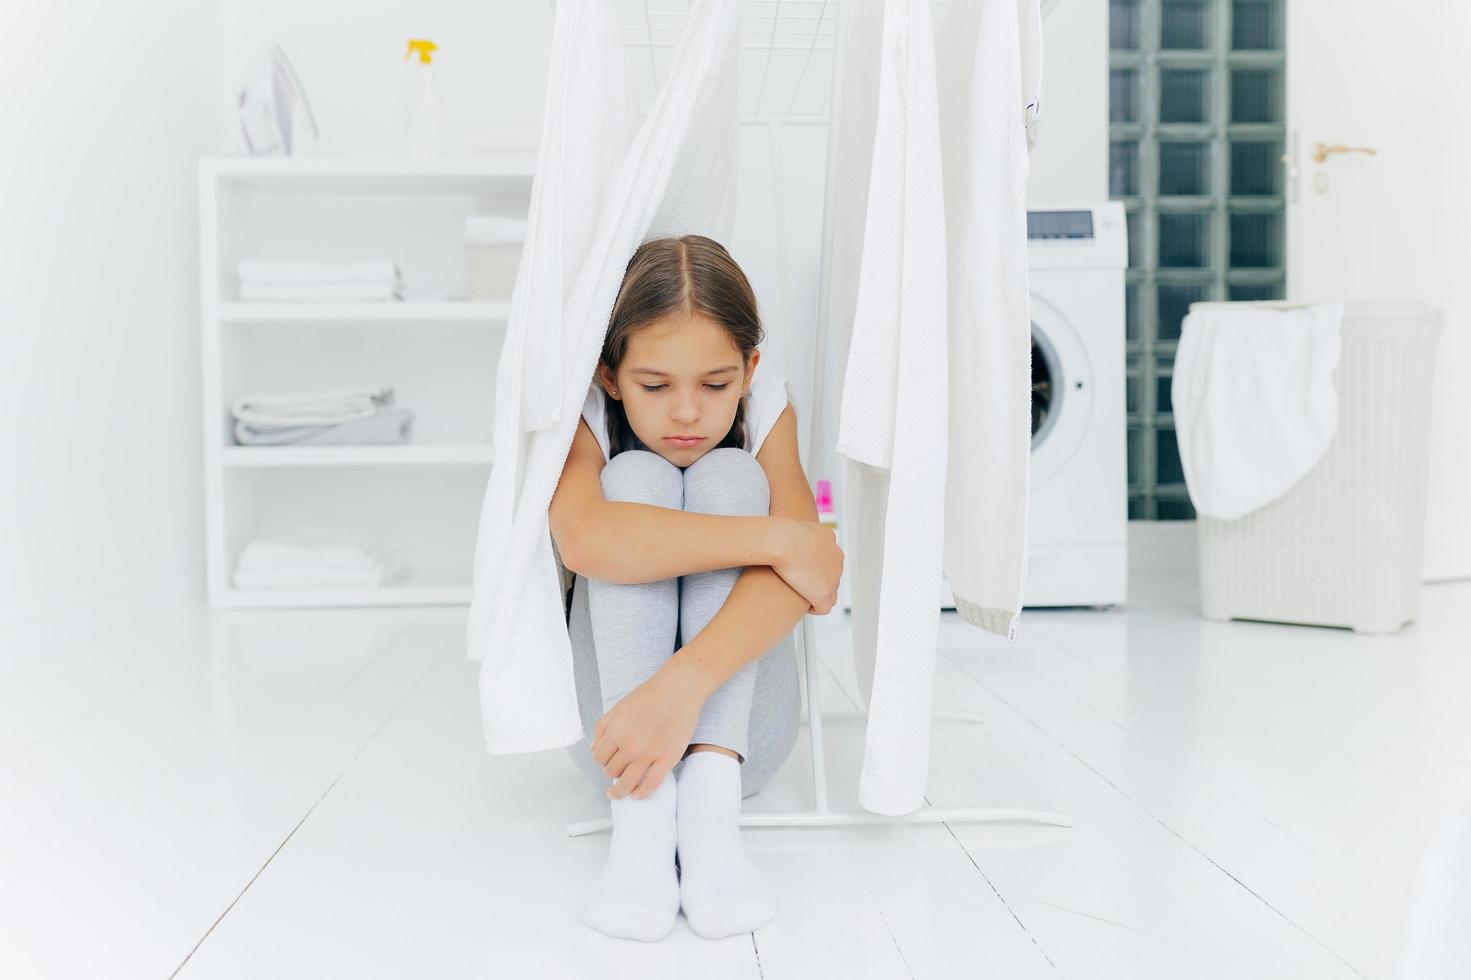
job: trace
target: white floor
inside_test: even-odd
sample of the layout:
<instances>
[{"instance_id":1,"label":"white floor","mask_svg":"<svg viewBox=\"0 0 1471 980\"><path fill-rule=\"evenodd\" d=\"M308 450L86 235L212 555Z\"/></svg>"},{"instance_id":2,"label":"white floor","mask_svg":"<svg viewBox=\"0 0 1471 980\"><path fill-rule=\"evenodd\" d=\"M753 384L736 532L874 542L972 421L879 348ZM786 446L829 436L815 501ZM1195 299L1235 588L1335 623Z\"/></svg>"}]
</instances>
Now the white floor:
<instances>
[{"instance_id":1,"label":"white floor","mask_svg":"<svg viewBox=\"0 0 1471 980\"><path fill-rule=\"evenodd\" d=\"M928 799L935 806L1005 803L1069 810L1072 829L954 825L865 828L747 828L746 845L780 906L777 920L755 934L708 943L683 922L659 945L606 939L575 920L574 892L600 870L608 835L565 837L564 823L605 814L607 804L558 750L526 756L486 756L480 745L475 666L463 656L464 609L213 613L160 599L0 638L0 978L588 977L943 978L1471 978L1471 583L1427 586L1420 620L1392 637L1259 623L1210 624L1196 617L1193 555L1136 524L1130 603L1113 611L1025 611L1018 641L1009 645L944 614L935 707L984 713L982 728L937 720ZM861 754L861 724L827 726L833 806L852 806ZM820 619L829 706L854 708L842 614ZM805 735L776 785L745 803L750 808L806 805L811 782Z\"/></svg>"}]
</instances>

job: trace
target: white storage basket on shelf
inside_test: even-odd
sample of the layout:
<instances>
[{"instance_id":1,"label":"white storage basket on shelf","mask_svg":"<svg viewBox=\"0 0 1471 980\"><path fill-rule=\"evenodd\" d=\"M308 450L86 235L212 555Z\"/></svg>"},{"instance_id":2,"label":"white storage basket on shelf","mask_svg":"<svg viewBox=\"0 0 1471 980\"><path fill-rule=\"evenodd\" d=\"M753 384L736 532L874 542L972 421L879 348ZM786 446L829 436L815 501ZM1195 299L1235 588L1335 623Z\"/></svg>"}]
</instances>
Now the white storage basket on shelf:
<instances>
[{"instance_id":1,"label":"white storage basket on shelf","mask_svg":"<svg viewBox=\"0 0 1471 980\"><path fill-rule=\"evenodd\" d=\"M512 296L527 229L527 219L486 215L468 215L465 220L465 244L467 260L467 298L474 301L503 301Z\"/></svg>"},{"instance_id":2,"label":"white storage basket on shelf","mask_svg":"<svg viewBox=\"0 0 1471 980\"><path fill-rule=\"evenodd\" d=\"M1238 519L1225 520L1197 514L1202 615L1210 620L1244 619L1343 627L1370 634L1397 630L1417 616L1421 597L1434 346L1443 320L1435 309L1420 303L1346 303L1341 331L1341 351L1334 381L1339 403L1338 428L1320 461L1290 491ZM1288 310L1301 304L1275 301L1251 305ZM1192 310L1241 304L1195 303Z\"/></svg>"}]
</instances>

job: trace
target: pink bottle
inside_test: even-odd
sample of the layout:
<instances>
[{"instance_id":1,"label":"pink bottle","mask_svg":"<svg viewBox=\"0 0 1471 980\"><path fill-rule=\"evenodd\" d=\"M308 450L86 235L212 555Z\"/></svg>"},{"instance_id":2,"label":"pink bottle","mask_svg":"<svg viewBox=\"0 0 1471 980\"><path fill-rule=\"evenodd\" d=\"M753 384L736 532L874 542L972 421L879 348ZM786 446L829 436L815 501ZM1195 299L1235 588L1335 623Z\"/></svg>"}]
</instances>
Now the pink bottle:
<instances>
[{"instance_id":1,"label":"pink bottle","mask_svg":"<svg viewBox=\"0 0 1471 980\"><path fill-rule=\"evenodd\" d=\"M827 525L836 526L837 522L832 500L831 481L824 479L818 479L816 486L815 500L820 522Z\"/></svg>"}]
</instances>

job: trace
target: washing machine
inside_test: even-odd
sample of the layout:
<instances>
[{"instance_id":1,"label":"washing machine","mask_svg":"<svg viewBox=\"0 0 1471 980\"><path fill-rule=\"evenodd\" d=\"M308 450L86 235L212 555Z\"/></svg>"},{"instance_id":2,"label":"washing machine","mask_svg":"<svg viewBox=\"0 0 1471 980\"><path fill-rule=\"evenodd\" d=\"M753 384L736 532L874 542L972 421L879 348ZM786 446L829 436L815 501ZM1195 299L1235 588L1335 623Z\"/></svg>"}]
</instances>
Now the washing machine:
<instances>
[{"instance_id":1,"label":"washing machine","mask_svg":"<svg viewBox=\"0 0 1471 980\"><path fill-rule=\"evenodd\" d=\"M1087 205L1028 209L1028 238L1032 331L1032 403L1027 566L1022 598L1024 606L1107 606L1125 601L1127 578L1127 488L1125 398L1125 269L1127 265L1127 229L1124 209L1120 201ZM953 609L953 592L942 582L942 608Z\"/></svg>"}]
</instances>

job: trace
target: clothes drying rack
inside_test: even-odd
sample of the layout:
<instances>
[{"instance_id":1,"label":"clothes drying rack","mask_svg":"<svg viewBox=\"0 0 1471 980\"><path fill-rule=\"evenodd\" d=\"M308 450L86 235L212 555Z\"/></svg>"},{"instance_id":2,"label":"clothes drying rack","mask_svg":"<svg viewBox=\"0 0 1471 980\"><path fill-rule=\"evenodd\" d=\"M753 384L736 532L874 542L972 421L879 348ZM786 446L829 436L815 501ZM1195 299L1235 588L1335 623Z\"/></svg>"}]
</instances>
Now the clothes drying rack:
<instances>
[{"instance_id":1,"label":"clothes drying rack","mask_svg":"<svg viewBox=\"0 0 1471 980\"><path fill-rule=\"evenodd\" d=\"M740 95L742 124L797 125L829 125L832 93L841 90L843 61L841 45L849 0L742 0ZM1069 814L1009 806L927 807L895 817L863 810L835 810L829 806L823 726L826 721L843 722L868 718L865 710L823 712L820 707L821 671L812 614L803 615L799 632L813 778L813 806L809 809L741 811L740 826L837 826L953 823L1021 823L1064 827L1073 825ZM678 41L691 0L618 0L631 80L645 112L658 90L661 70ZM821 254L819 302L813 345L811 401L806 442L800 448L804 471L811 472L812 454L825 436L823 425L828 331L828 285L831 263L831 224L824 220ZM567 837L612 829L611 816L566 824ZM831 214L833 191L833 134L829 131L823 215ZM984 724L983 716L967 712L932 711L931 719L970 725ZM932 12L941 13L957 0L931 0ZM1048 16L1061 0L1041 0L1042 17Z\"/></svg>"}]
</instances>

